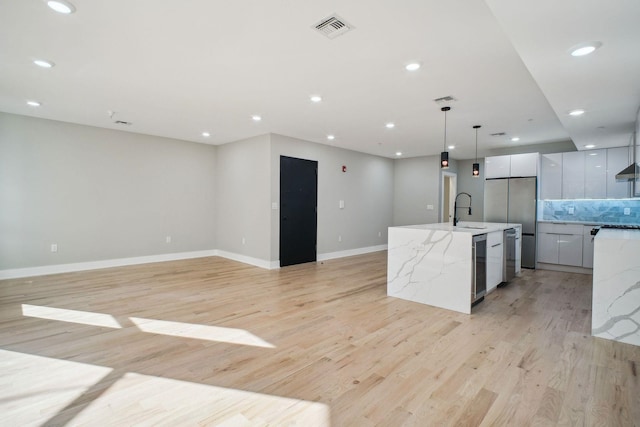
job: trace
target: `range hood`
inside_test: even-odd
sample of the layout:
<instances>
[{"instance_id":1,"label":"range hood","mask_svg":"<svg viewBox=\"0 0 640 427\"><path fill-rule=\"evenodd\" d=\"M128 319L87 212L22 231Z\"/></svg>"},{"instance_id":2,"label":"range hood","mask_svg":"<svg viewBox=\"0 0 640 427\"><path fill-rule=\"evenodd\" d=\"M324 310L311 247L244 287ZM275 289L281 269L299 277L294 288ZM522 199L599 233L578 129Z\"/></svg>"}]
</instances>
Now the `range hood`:
<instances>
[{"instance_id":1,"label":"range hood","mask_svg":"<svg viewBox=\"0 0 640 427\"><path fill-rule=\"evenodd\" d=\"M635 163L627 167L621 171L615 176L616 180L633 180L637 178L635 177L640 177L640 167Z\"/></svg>"}]
</instances>

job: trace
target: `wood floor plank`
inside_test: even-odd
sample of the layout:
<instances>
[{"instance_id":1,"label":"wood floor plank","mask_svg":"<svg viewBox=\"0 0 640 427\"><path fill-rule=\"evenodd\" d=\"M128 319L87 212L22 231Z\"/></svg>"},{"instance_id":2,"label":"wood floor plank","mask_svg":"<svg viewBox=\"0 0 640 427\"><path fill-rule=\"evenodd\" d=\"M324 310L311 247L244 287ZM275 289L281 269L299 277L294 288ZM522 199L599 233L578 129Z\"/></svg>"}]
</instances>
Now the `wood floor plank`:
<instances>
[{"instance_id":1,"label":"wood floor plank","mask_svg":"<svg viewBox=\"0 0 640 427\"><path fill-rule=\"evenodd\" d=\"M475 425L490 426L551 425L590 425L640 426L640 347L590 337L591 275L525 269L510 285L491 293L467 315L386 296L386 252L381 252L267 271L225 259L214 257L0 281L0 410L3 425L94 425L98 418L101 425L225 425L384 426Z\"/></svg>"}]
</instances>

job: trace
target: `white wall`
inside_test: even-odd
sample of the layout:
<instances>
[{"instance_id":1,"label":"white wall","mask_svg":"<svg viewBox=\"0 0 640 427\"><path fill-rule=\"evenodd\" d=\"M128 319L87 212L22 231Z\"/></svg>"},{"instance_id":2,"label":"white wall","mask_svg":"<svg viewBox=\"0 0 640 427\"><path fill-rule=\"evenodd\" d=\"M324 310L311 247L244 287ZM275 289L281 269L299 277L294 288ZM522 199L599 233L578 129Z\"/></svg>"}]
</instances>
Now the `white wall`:
<instances>
[{"instance_id":1,"label":"white wall","mask_svg":"<svg viewBox=\"0 0 640 427\"><path fill-rule=\"evenodd\" d=\"M215 147L182 141L15 115L0 113L0 270L212 249L216 247L215 224ZM52 253L49 246L55 242L58 246L58 253ZM172 243L165 243L166 236L172 236Z\"/></svg>"},{"instance_id":2,"label":"white wall","mask_svg":"<svg viewBox=\"0 0 640 427\"><path fill-rule=\"evenodd\" d=\"M387 244L387 228L392 225L393 183L393 160L275 134L271 134L271 201L279 203L279 167L281 155L310 160L318 161L318 255ZM279 211L272 211L271 222L271 261L279 260ZM339 209L339 200L345 200L345 209ZM347 173L342 172L342 165L347 166ZM338 236L342 236L342 241L338 242Z\"/></svg>"}]
</instances>

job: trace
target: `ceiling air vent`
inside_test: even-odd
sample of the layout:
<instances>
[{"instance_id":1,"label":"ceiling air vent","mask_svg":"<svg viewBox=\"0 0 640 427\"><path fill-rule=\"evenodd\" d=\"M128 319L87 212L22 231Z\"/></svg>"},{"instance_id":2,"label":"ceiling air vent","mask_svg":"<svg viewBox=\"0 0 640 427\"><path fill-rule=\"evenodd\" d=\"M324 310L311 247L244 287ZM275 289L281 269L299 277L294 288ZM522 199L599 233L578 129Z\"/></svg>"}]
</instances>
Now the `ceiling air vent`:
<instances>
[{"instance_id":1,"label":"ceiling air vent","mask_svg":"<svg viewBox=\"0 0 640 427\"><path fill-rule=\"evenodd\" d=\"M433 100L437 103L447 103L457 101L457 99L452 96L446 96L444 97L443 97L435 99Z\"/></svg>"},{"instance_id":2,"label":"ceiling air vent","mask_svg":"<svg viewBox=\"0 0 640 427\"><path fill-rule=\"evenodd\" d=\"M497 133L493 133L489 135L492 136L497 137L500 136L504 136L507 134L504 132L499 132Z\"/></svg>"},{"instance_id":3,"label":"ceiling air vent","mask_svg":"<svg viewBox=\"0 0 640 427\"><path fill-rule=\"evenodd\" d=\"M129 122L120 120L118 120L114 121L115 124L124 125L131 125L132 123L133 122Z\"/></svg>"},{"instance_id":4,"label":"ceiling air vent","mask_svg":"<svg viewBox=\"0 0 640 427\"><path fill-rule=\"evenodd\" d=\"M323 19L313 26L318 32L324 35L330 39L333 39L344 34L353 29L355 29L355 27L347 22L336 14L335 14Z\"/></svg>"}]
</instances>

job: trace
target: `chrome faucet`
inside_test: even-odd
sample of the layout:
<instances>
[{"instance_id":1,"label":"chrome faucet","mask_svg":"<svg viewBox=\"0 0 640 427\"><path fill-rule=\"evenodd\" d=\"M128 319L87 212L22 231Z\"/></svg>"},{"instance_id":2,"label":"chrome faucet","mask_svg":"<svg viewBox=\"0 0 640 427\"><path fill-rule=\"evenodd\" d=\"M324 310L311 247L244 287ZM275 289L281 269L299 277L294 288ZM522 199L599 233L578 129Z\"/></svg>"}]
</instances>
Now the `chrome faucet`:
<instances>
[{"instance_id":1,"label":"chrome faucet","mask_svg":"<svg viewBox=\"0 0 640 427\"><path fill-rule=\"evenodd\" d=\"M468 209L468 213L470 216L472 212L471 207L472 202L472 198L470 194L465 192L461 192L456 195L454 202L453 222L453 226L457 226L458 220L456 216L458 207L457 206L457 198L461 195L467 195L469 198L469 206L467 207L459 207L463 209Z\"/></svg>"}]
</instances>

